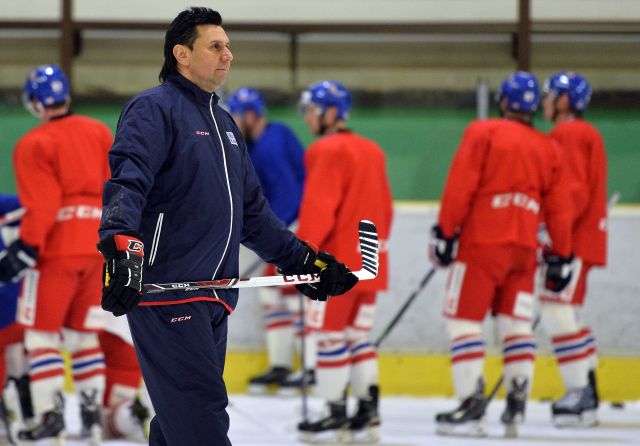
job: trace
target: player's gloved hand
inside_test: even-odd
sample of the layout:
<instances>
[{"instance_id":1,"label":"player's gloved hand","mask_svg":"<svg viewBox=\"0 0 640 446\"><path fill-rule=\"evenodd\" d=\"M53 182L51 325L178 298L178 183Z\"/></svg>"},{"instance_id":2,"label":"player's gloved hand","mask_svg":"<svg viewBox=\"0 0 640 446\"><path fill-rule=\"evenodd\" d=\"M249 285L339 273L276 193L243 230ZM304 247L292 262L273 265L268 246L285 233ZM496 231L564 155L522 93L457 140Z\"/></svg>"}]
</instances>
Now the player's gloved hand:
<instances>
[{"instance_id":1,"label":"player's gloved hand","mask_svg":"<svg viewBox=\"0 0 640 446\"><path fill-rule=\"evenodd\" d=\"M294 266L282 272L285 275L320 274L320 282L307 284L296 285L296 289L303 294L314 300L326 301L329 296L344 294L355 286L359 279L347 268L345 264L337 261L333 255L323 251L316 251L306 243L302 242L305 248L297 262Z\"/></svg>"},{"instance_id":2,"label":"player's gloved hand","mask_svg":"<svg viewBox=\"0 0 640 446\"><path fill-rule=\"evenodd\" d=\"M31 246L25 243L19 238L8 246L4 257L0 258L0 282L10 282L19 280L25 269L34 267L36 264L38 252L37 248Z\"/></svg>"},{"instance_id":3,"label":"player's gloved hand","mask_svg":"<svg viewBox=\"0 0 640 446\"><path fill-rule=\"evenodd\" d=\"M98 248L106 258L103 272L102 309L112 312L116 316L120 316L137 306L142 296L142 278L144 254L144 246L137 235L117 234L98 244Z\"/></svg>"},{"instance_id":4,"label":"player's gloved hand","mask_svg":"<svg viewBox=\"0 0 640 446\"><path fill-rule=\"evenodd\" d=\"M556 293L563 291L566 286L570 283L573 273L573 263L574 257L572 254L566 257L550 252L546 252L543 254L546 265L545 280L545 288L550 291Z\"/></svg>"},{"instance_id":5,"label":"player's gloved hand","mask_svg":"<svg viewBox=\"0 0 640 446\"><path fill-rule=\"evenodd\" d=\"M457 253L457 235L452 237L446 238L440 226L434 225L431 230L431 238L428 250L430 261L436 266L442 268L446 267L454 261Z\"/></svg>"}]
</instances>

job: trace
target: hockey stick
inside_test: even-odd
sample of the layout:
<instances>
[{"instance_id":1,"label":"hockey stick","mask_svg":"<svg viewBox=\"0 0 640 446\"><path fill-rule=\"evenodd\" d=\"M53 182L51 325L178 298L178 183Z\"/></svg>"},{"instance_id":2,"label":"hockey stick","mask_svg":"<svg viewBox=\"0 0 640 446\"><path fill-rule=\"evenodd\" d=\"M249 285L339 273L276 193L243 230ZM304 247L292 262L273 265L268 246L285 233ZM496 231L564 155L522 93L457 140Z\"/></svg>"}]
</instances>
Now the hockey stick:
<instances>
[{"instance_id":1,"label":"hockey stick","mask_svg":"<svg viewBox=\"0 0 640 446\"><path fill-rule=\"evenodd\" d=\"M415 299L428 283L435 273L437 268L432 267L423 278L418 286L407 299L395 316L378 337L374 344L376 348L379 347L383 340L387 337L409 307Z\"/></svg>"},{"instance_id":2,"label":"hockey stick","mask_svg":"<svg viewBox=\"0 0 640 446\"><path fill-rule=\"evenodd\" d=\"M198 281L143 285L143 293L152 293L168 291L191 291L203 289L224 289L247 288L267 286L286 286L320 282L320 274L306 274L291 276L273 276L221 279L206 281ZM362 258L362 269L353 273L360 280L370 280L376 278L378 273L378 239L376 227L371 221L361 220L358 227L360 249Z\"/></svg>"},{"instance_id":3,"label":"hockey stick","mask_svg":"<svg viewBox=\"0 0 640 446\"><path fill-rule=\"evenodd\" d=\"M0 226L7 225L16 222L22 218L26 212L26 208L19 208L6 213L0 217Z\"/></svg>"}]
</instances>

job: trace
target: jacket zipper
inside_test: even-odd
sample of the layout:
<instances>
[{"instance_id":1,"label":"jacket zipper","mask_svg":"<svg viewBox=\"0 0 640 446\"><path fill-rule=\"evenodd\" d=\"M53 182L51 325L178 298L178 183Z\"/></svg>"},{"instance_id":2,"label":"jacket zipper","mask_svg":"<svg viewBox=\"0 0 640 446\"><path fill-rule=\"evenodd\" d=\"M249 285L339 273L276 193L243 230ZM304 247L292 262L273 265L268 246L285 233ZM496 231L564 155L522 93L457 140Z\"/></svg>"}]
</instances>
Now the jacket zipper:
<instances>
[{"instance_id":1,"label":"jacket zipper","mask_svg":"<svg viewBox=\"0 0 640 446\"><path fill-rule=\"evenodd\" d=\"M219 262L214 271L212 278L212 280L215 279L228 250L231 238L233 225L233 201L227 165L226 154L223 141L214 115L213 110L213 95L212 93L209 103L209 109L218 137L220 144L224 166L225 173L230 205L230 215L229 230L224 250ZM215 294L217 298L217 293L215 293Z\"/></svg>"},{"instance_id":2,"label":"jacket zipper","mask_svg":"<svg viewBox=\"0 0 640 446\"><path fill-rule=\"evenodd\" d=\"M162 228L164 213L159 213L155 229L149 256L148 265L150 267L153 265L155 260L158 246L161 232Z\"/></svg>"}]
</instances>

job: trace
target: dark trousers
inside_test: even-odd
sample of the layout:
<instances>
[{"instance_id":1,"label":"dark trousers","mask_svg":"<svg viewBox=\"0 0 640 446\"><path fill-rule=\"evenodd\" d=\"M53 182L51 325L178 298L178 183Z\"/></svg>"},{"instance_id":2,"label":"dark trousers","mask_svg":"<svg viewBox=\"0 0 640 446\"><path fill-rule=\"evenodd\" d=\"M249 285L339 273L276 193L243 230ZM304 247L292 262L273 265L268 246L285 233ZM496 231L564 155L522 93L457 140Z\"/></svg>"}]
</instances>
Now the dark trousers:
<instances>
[{"instance_id":1,"label":"dark trousers","mask_svg":"<svg viewBox=\"0 0 640 446\"><path fill-rule=\"evenodd\" d=\"M151 422L150 446L222 446L231 445L227 435L229 427L229 418L226 410L228 398L223 376L227 339L227 312L224 306L218 303L199 301L175 305L138 307L127 314L136 351L147 388L157 415Z\"/></svg>"}]
</instances>

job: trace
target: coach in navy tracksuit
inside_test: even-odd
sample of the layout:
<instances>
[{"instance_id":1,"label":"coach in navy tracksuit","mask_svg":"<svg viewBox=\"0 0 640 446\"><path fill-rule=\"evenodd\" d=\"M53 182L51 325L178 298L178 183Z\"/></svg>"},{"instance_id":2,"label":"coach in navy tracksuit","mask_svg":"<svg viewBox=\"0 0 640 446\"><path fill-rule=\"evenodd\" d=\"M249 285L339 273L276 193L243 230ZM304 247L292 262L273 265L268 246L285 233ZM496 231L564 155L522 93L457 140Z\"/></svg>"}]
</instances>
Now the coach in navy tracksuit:
<instances>
[{"instance_id":1,"label":"coach in navy tracksuit","mask_svg":"<svg viewBox=\"0 0 640 446\"><path fill-rule=\"evenodd\" d=\"M218 97L213 91L226 80L232 57L219 13L207 8L191 8L180 13L167 30L164 50L165 62L160 75L161 85L138 95L125 107L119 121L114 144L109 155L112 177L105 185L99 248L106 257L102 306L117 315L127 314L142 371L157 415L152 422L150 445L228 445L227 395L223 377L227 336L227 318L237 303L237 290L169 292L140 296L142 282L152 283L218 279L238 276L238 244L243 243L266 261L277 265L288 274L320 273L320 284L300 286L300 290L313 299L325 300L328 295L342 294L354 286L357 279L345 266L327 253L316 252L296 238L271 211L263 195L240 132L229 115L217 105ZM316 263L316 258L329 265L321 269Z\"/></svg>"}]
</instances>

